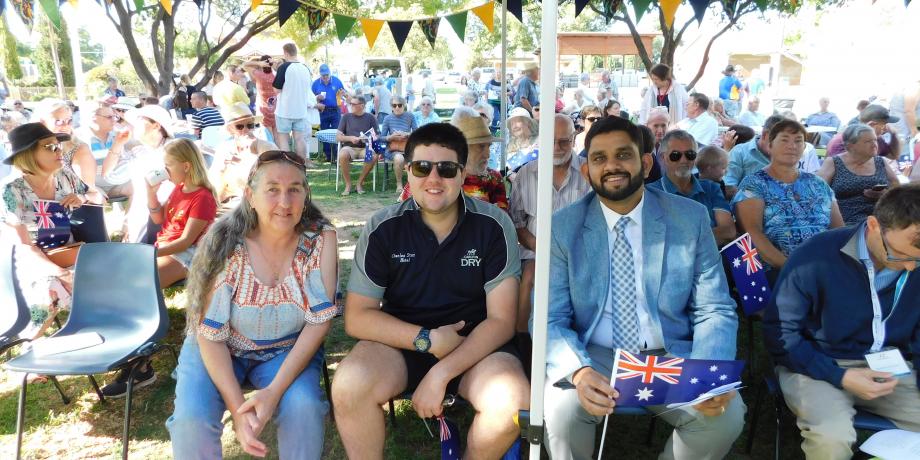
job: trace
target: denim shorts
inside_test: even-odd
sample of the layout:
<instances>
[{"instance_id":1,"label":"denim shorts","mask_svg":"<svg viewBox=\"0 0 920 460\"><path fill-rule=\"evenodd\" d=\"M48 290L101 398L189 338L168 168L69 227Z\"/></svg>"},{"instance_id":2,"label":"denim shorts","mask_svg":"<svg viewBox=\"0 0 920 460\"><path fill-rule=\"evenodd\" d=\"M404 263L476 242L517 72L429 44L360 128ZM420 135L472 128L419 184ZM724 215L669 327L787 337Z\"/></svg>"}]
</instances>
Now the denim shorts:
<instances>
[{"instance_id":1,"label":"denim shorts","mask_svg":"<svg viewBox=\"0 0 920 460\"><path fill-rule=\"evenodd\" d=\"M189 269L194 255L196 250L196 245L193 245L183 251L169 256L181 264L184 268Z\"/></svg>"},{"instance_id":2,"label":"denim shorts","mask_svg":"<svg viewBox=\"0 0 920 460\"><path fill-rule=\"evenodd\" d=\"M309 129L305 118L296 119L276 116L276 131L285 134L293 132L291 131L304 132Z\"/></svg>"}]
</instances>

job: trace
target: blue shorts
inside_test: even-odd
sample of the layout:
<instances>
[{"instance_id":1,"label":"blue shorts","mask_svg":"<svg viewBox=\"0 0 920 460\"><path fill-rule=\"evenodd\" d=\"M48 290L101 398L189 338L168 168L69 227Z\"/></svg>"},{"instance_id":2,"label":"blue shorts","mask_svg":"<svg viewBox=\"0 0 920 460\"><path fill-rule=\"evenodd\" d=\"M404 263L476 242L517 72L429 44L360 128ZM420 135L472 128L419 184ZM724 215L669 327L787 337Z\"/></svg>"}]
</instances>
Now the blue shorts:
<instances>
[{"instance_id":1,"label":"blue shorts","mask_svg":"<svg viewBox=\"0 0 920 460\"><path fill-rule=\"evenodd\" d=\"M276 117L276 129L278 133L287 134L293 131L300 132L304 132L309 129L305 118L295 119L277 116Z\"/></svg>"},{"instance_id":2,"label":"blue shorts","mask_svg":"<svg viewBox=\"0 0 920 460\"><path fill-rule=\"evenodd\" d=\"M178 262L187 270L189 269L194 255L197 248L196 245L193 245L183 251L169 256Z\"/></svg>"}]
</instances>

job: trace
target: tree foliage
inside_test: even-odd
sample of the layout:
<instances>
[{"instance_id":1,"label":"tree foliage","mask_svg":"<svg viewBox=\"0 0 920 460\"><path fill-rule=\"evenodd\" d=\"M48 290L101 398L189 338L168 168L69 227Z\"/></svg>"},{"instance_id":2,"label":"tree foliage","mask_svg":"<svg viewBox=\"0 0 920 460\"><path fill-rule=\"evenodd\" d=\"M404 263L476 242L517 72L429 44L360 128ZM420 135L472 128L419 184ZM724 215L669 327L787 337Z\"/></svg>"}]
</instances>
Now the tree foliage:
<instances>
[{"instance_id":1,"label":"tree foliage","mask_svg":"<svg viewBox=\"0 0 920 460\"><path fill-rule=\"evenodd\" d=\"M75 79L73 65L71 44L67 32L66 22L62 17L60 30L55 28L43 12L36 12L34 27L40 32L40 39L38 45L33 54L33 59L38 70L39 78L36 86L56 86L55 67L52 50L52 41L56 49L64 87L75 87Z\"/></svg>"},{"instance_id":2,"label":"tree foliage","mask_svg":"<svg viewBox=\"0 0 920 460\"><path fill-rule=\"evenodd\" d=\"M16 40L7 25L5 16L2 16L0 22L0 30L3 46L2 54L3 64L6 72L5 76L10 80L19 80L23 78L23 73L19 61L19 56L17 52Z\"/></svg>"},{"instance_id":3,"label":"tree foliage","mask_svg":"<svg viewBox=\"0 0 920 460\"><path fill-rule=\"evenodd\" d=\"M78 35L80 40L81 60L82 67L84 70L93 69L103 64L103 55L104 47L99 43L92 42L90 35L85 29L82 28L78 30Z\"/></svg>"},{"instance_id":4,"label":"tree foliage","mask_svg":"<svg viewBox=\"0 0 920 460\"><path fill-rule=\"evenodd\" d=\"M254 36L264 31L277 22L277 5L265 3L253 13L248 3L237 0L201 0L197 3L187 0L172 0L173 14L167 13L160 2L148 0L148 4L133 0L113 0L104 2L106 14L124 41L132 64L140 80L151 95L169 94L173 82L177 54L176 39L181 34L190 34L182 39L184 48L180 47L179 52L189 55L189 49L193 50L194 64L183 73L188 73L197 87L202 87L229 57L244 46ZM187 13L193 16L198 27L193 31L181 31L177 25L176 15ZM140 38L150 43L149 51L143 52L138 43ZM145 33L136 32L136 27Z\"/></svg>"}]
</instances>

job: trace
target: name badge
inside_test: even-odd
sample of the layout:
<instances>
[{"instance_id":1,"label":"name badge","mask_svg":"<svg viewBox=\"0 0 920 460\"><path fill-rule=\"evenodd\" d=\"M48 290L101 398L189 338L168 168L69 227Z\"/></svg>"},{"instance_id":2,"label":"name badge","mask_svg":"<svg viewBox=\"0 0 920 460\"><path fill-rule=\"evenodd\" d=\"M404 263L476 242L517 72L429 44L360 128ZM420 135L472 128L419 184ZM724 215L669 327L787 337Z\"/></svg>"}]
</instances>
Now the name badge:
<instances>
[{"instance_id":1,"label":"name badge","mask_svg":"<svg viewBox=\"0 0 920 460\"><path fill-rule=\"evenodd\" d=\"M896 376L901 376L910 374L910 370L900 351L896 348L890 347L875 353L869 353L865 355L866 360L870 369L880 372L885 372L890 373Z\"/></svg>"}]
</instances>

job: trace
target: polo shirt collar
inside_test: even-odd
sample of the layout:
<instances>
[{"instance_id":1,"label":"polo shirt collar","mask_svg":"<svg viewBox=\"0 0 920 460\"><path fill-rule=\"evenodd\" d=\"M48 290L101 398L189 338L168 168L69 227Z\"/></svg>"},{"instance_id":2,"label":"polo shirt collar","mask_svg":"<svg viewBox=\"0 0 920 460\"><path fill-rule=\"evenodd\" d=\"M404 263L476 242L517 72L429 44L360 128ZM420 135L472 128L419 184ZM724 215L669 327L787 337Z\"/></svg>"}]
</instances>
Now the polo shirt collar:
<instances>
[{"instance_id":1,"label":"polo shirt collar","mask_svg":"<svg viewBox=\"0 0 920 460\"><path fill-rule=\"evenodd\" d=\"M865 239L865 234L866 224L862 222L856 229L849 239L840 250L844 254L848 256L856 261L860 261L869 258L868 251Z\"/></svg>"},{"instance_id":2,"label":"polo shirt collar","mask_svg":"<svg viewBox=\"0 0 920 460\"><path fill-rule=\"evenodd\" d=\"M453 235L463 222L467 213L468 203L465 201L470 198L465 195L461 188L460 194L458 198L459 209L458 210L458 218L453 230L451 231L451 235ZM408 210L416 211L412 213L413 217L413 221L422 226L428 228L421 217L421 209L416 201L414 197L410 200L406 200ZM448 236L449 240L453 236Z\"/></svg>"},{"instance_id":3,"label":"polo shirt collar","mask_svg":"<svg viewBox=\"0 0 920 460\"><path fill-rule=\"evenodd\" d=\"M663 174L661 178L662 182L662 186L665 191L669 193L684 196L691 198L705 193L699 181L695 176L691 175L692 191L690 195L684 195L674 183L668 178L667 174Z\"/></svg>"}]
</instances>

